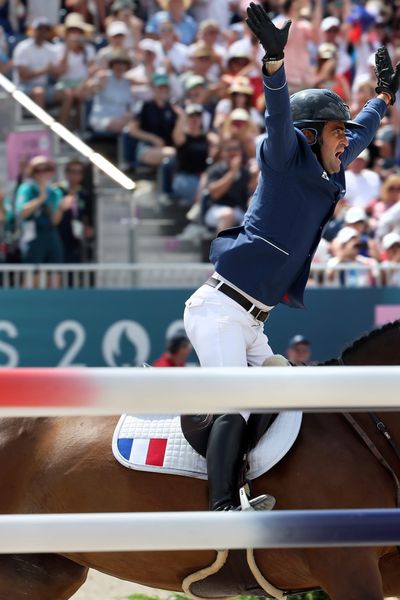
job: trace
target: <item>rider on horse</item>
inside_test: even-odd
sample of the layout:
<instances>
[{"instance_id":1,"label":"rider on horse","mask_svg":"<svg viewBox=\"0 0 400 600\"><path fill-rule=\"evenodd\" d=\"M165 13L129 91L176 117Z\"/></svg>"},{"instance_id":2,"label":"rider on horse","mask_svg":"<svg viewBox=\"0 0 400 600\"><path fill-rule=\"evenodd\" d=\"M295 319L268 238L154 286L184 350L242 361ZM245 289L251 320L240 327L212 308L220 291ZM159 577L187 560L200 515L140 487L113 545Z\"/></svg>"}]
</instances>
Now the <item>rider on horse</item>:
<instances>
[{"instance_id":1,"label":"rider on horse","mask_svg":"<svg viewBox=\"0 0 400 600\"><path fill-rule=\"evenodd\" d=\"M187 333L202 366L260 366L273 354L262 328L273 307L281 302L295 308L303 308L303 294L308 278L312 259L320 240L324 227L333 215L337 203L345 194L345 168L371 143L389 104L393 105L399 85L400 65L393 69L387 50L383 47L376 52L377 97L370 100L352 121L348 107L338 95L326 89L307 89L289 96L284 67L284 51L291 23L287 22L282 30L275 27L264 8L252 2L247 10L247 24L265 49L262 72L267 109L265 115L266 133L257 149L260 179L242 226L220 232L212 244L210 257L215 266L214 275L187 300L184 319ZM207 452L210 504L211 510L231 510L238 506L238 475L247 449L246 434L249 411L238 414L225 414L216 418L209 437ZM253 500L253 507L265 508L265 496ZM236 174L233 168L225 176L227 181L234 182Z\"/></svg>"}]
</instances>

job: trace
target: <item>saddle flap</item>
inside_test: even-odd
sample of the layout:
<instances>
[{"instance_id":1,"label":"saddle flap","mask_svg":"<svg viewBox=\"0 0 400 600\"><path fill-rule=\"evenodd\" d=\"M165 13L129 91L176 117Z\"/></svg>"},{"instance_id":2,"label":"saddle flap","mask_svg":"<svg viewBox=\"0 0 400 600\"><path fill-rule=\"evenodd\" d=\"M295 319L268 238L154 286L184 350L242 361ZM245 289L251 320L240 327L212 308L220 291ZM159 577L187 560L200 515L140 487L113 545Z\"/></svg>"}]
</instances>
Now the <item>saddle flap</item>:
<instances>
[{"instance_id":1,"label":"saddle flap","mask_svg":"<svg viewBox=\"0 0 400 600\"><path fill-rule=\"evenodd\" d=\"M181 423L182 433L187 441L201 456L205 457L207 449L208 439L214 421L219 415L181 415ZM248 451L254 449L261 438L272 424L277 416L277 413L272 413L260 414L251 414L248 421L247 434L247 447Z\"/></svg>"}]
</instances>

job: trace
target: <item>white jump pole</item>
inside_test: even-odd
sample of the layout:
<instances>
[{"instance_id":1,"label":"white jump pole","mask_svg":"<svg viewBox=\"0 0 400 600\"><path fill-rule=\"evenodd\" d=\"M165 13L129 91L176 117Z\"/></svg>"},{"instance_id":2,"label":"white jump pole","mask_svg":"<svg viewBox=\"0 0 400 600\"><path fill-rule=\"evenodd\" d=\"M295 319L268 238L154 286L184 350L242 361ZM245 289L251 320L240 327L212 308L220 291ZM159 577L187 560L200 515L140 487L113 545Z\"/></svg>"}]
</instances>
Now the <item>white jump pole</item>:
<instances>
[{"instance_id":1,"label":"white jump pole","mask_svg":"<svg viewBox=\"0 0 400 600\"><path fill-rule=\"evenodd\" d=\"M183 368L143 369L139 368L117 369L109 368L73 369L0 369L0 416L111 415L124 413L139 414L178 414L236 412L245 409L254 412L276 412L284 410L325 411L367 411L371 409L387 410L400 409L400 367L309 367L225 368Z\"/></svg>"},{"instance_id":2,"label":"white jump pole","mask_svg":"<svg viewBox=\"0 0 400 600\"><path fill-rule=\"evenodd\" d=\"M270 548L344 546L392 546L400 544L400 512L396 509L379 509L357 510L343 510L251 512L247 513L221 512L120 513L0 516L0 554L88 552L183 550L194 550L224 548Z\"/></svg>"}]
</instances>

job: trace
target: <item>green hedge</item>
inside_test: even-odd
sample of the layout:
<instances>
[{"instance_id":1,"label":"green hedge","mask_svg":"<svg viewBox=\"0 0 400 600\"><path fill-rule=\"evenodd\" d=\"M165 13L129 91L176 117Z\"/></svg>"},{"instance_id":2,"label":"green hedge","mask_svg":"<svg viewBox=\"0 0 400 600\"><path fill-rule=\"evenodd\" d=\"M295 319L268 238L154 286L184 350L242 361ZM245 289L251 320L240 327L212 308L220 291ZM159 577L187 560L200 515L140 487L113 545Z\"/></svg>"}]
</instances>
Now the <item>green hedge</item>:
<instances>
[{"instance_id":1,"label":"green hedge","mask_svg":"<svg viewBox=\"0 0 400 600\"><path fill-rule=\"evenodd\" d=\"M315 592L308 592L304 594L296 594L287 596L287 600L329 600L329 596L320 590ZM120 600L161 600L158 595L134 594L128 597ZM167 600L192 600L183 594L177 593L173 593L168 596ZM256 596L238 596L236 600L260 600L260 597Z\"/></svg>"}]
</instances>

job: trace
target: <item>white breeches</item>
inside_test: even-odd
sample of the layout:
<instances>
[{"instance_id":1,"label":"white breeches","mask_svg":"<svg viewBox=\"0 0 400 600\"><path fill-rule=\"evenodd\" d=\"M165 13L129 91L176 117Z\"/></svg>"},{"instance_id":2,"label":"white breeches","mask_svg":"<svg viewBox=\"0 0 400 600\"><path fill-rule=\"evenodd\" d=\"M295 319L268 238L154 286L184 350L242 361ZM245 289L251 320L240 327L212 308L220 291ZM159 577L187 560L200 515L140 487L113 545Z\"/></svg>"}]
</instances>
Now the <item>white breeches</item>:
<instances>
[{"instance_id":1,"label":"white breeches","mask_svg":"<svg viewBox=\"0 0 400 600\"><path fill-rule=\"evenodd\" d=\"M244 310L239 304L211 286L205 285L200 288L187 300L184 315L184 323L187 335L196 352L202 367L216 367L221 366L234 367L261 366L265 359L273 355L267 337L264 333L264 324L258 321ZM247 421L251 413L244 411L240 413Z\"/></svg>"}]
</instances>

